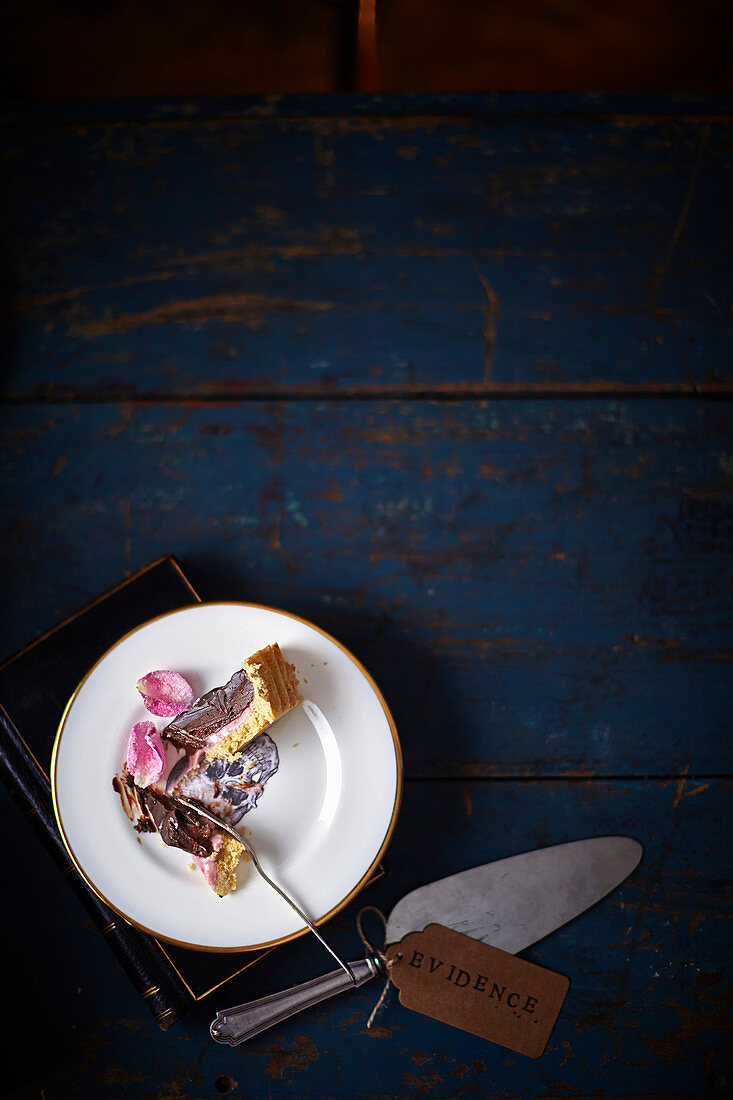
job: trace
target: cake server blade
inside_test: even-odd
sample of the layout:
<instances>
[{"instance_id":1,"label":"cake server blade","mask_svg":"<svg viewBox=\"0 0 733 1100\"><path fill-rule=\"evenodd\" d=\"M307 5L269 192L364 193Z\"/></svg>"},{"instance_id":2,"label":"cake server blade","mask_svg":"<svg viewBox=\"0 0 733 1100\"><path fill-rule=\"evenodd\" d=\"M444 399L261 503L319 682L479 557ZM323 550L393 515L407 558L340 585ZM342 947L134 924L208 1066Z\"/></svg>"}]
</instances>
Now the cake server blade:
<instances>
[{"instance_id":1,"label":"cake server blade","mask_svg":"<svg viewBox=\"0 0 733 1100\"><path fill-rule=\"evenodd\" d=\"M464 871L421 887L404 896L390 912L386 934L387 943L396 943L409 932L421 930L430 922L439 923L513 954L518 953L586 910L626 878L641 860L642 846L629 837L612 836L586 839L535 850Z\"/></svg>"},{"instance_id":2,"label":"cake server blade","mask_svg":"<svg viewBox=\"0 0 733 1100\"><path fill-rule=\"evenodd\" d=\"M408 932L420 931L432 922L442 924L513 954L517 953L578 916L620 884L639 864L643 847L631 837L613 836L586 839L527 852L455 874L413 890L396 903L386 923L386 944L398 943ZM365 982L385 970L376 954L348 964L355 980L350 981L339 969L300 985L218 1013L209 1029L214 1040L234 1046L330 996Z\"/></svg>"}]
</instances>

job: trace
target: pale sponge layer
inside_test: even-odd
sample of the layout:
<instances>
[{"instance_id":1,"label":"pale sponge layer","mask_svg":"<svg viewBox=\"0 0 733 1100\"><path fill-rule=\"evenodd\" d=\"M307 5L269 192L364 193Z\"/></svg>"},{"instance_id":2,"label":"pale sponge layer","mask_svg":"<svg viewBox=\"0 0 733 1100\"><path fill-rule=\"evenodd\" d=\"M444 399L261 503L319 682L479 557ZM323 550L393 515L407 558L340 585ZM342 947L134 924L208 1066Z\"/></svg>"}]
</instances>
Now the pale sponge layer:
<instances>
[{"instance_id":1,"label":"pale sponge layer","mask_svg":"<svg viewBox=\"0 0 733 1100\"><path fill-rule=\"evenodd\" d=\"M215 855L216 880L214 888L217 895L222 898L236 889L236 871L239 860L244 851L243 847L231 837L225 836L222 841L221 845Z\"/></svg>"},{"instance_id":2,"label":"pale sponge layer","mask_svg":"<svg viewBox=\"0 0 733 1100\"><path fill-rule=\"evenodd\" d=\"M247 742L251 740L296 706L301 700L297 690L298 682L294 666L285 660L278 644L274 643L254 653L243 664L244 671L254 686L254 696L245 713L228 727L223 737L210 746L206 752L206 759L233 758Z\"/></svg>"}]
</instances>

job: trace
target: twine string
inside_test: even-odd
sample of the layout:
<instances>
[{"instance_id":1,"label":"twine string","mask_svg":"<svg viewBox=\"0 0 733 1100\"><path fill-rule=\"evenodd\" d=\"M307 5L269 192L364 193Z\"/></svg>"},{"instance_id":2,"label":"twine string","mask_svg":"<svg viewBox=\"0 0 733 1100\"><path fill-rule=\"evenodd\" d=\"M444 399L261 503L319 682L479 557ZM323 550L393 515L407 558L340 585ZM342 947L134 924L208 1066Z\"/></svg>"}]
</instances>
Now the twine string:
<instances>
[{"instance_id":1,"label":"twine string","mask_svg":"<svg viewBox=\"0 0 733 1100\"><path fill-rule=\"evenodd\" d=\"M373 906L366 906L361 909L357 915L356 920L358 934L367 951L378 959L381 969L385 976L385 982L381 993L367 1021L366 1028L370 1029L386 998L391 982L390 972L392 968L402 957L401 952L388 959L385 953L387 920L381 910ZM371 942L364 932L362 924L362 916L368 912L376 913L383 924L385 936L381 947L377 946Z\"/></svg>"}]
</instances>

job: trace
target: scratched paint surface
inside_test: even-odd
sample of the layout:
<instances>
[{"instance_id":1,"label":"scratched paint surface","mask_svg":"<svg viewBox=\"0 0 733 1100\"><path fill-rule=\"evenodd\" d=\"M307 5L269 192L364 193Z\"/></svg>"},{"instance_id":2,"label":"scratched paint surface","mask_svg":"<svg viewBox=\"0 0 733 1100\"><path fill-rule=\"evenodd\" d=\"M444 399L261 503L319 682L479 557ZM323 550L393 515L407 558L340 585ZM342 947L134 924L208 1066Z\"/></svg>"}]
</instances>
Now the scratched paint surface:
<instances>
[{"instance_id":1,"label":"scratched paint surface","mask_svg":"<svg viewBox=\"0 0 733 1100\"><path fill-rule=\"evenodd\" d=\"M571 989L545 1055L534 1062L413 1014L388 997L371 1030L365 1025L381 991L377 983L321 1006L233 1051L212 1043L207 1028L214 1011L321 973L332 964L315 940L288 945L205 1001L172 1030L162 1033L4 788L0 798L9 897L2 914L13 1006L4 1065L6 1096L179 1100L218 1096L363 1100L427 1097L716 1097L730 1092L730 786L731 456L730 101L711 98L524 96L296 98L234 102L55 105L7 113L3 152L3 388L0 400L0 570L5 583L0 660L160 555L173 552L204 599L246 599L292 610L334 633L365 662L396 717L405 759L405 800L381 878L327 926L329 938L346 957L360 952L354 921L361 903L389 910L407 890L481 862L583 836L625 832L644 843L643 865L614 895L528 951L528 958L569 976Z\"/></svg>"},{"instance_id":2,"label":"scratched paint surface","mask_svg":"<svg viewBox=\"0 0 733 1100\"><path fill-rule=\"evenodd\" d=\"M6 412L6 517L19 539L3 543L0 559L16 600L2 643L8 656L26 640L29 621L49 626L118 579L132 563L143 563L174 547L182 559L210 561L218 578L212 595L275 604L303 614L353 646L395 707L410 774L647 774L666 769L719 770L728 758L725 738L699 736L700 721L711 730L724 728L731 704L728 670L730 491L729 419L720 405L657 401L643 402L406 403L402 402L248 403L224 407L108 406L19 407ZM57 563L73 563L71 588L57 589ZM29 485L44 493L48 511L28 510Z\"/></svg>"},{"instance_id":3,"label":"scratched paint surface","mask_svg":"<svg viewBox=\"0 0 733 1100\"><path fill-rule=\"evenodd\" d=\"M491 115L479 101L463 100L451 116L403 117L350 115L288 116L74 124L73 114L49 127L18 121L6 131L4 169L4 251L11 275L5 323L13 350L8 386L11 393L201 393L400 388L589 385L712 385L730 381L731 275L720 241L726 234L731 162L729 118L691 114L664 117L607 113Z\"/></svg>"}]
</instances>

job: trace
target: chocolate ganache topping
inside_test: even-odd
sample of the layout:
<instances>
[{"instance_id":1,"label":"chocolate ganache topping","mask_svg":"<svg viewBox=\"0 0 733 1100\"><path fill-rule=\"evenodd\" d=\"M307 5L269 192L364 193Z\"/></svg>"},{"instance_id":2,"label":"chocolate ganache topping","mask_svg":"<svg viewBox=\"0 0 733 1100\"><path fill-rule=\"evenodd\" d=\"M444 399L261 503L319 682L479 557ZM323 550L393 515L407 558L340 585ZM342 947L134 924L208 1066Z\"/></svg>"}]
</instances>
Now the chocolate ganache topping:
<instances>
[{"instance_id":1,"label":"chocolate ganache topping","mask_svg":"<svg viewBox=\"0 0 733 1100\"><path fill-rule=\"evenodd\" d=\"M153 820L160 836L166 845L181 849L196 857L205 858L213 853L212 837L213 829L211 825L186 808L179 805L174 798L152 788L137 788L140 799Z\"/></svg>"},{"instance_id":2,"label":"chocolate ganache topping","mask_svg":"<svg viewBox=\"0 0 733 1100\"><path fill-rule=\"evenodd\" d=\"M161 736L183 750L190 752L207 747L210 737L242 714L252 702L254 695L254 687L244 670L236 671L225 686L214 688L200 697L191 707L180 715L162 731Z\"/></svg>"}]
</instances>

